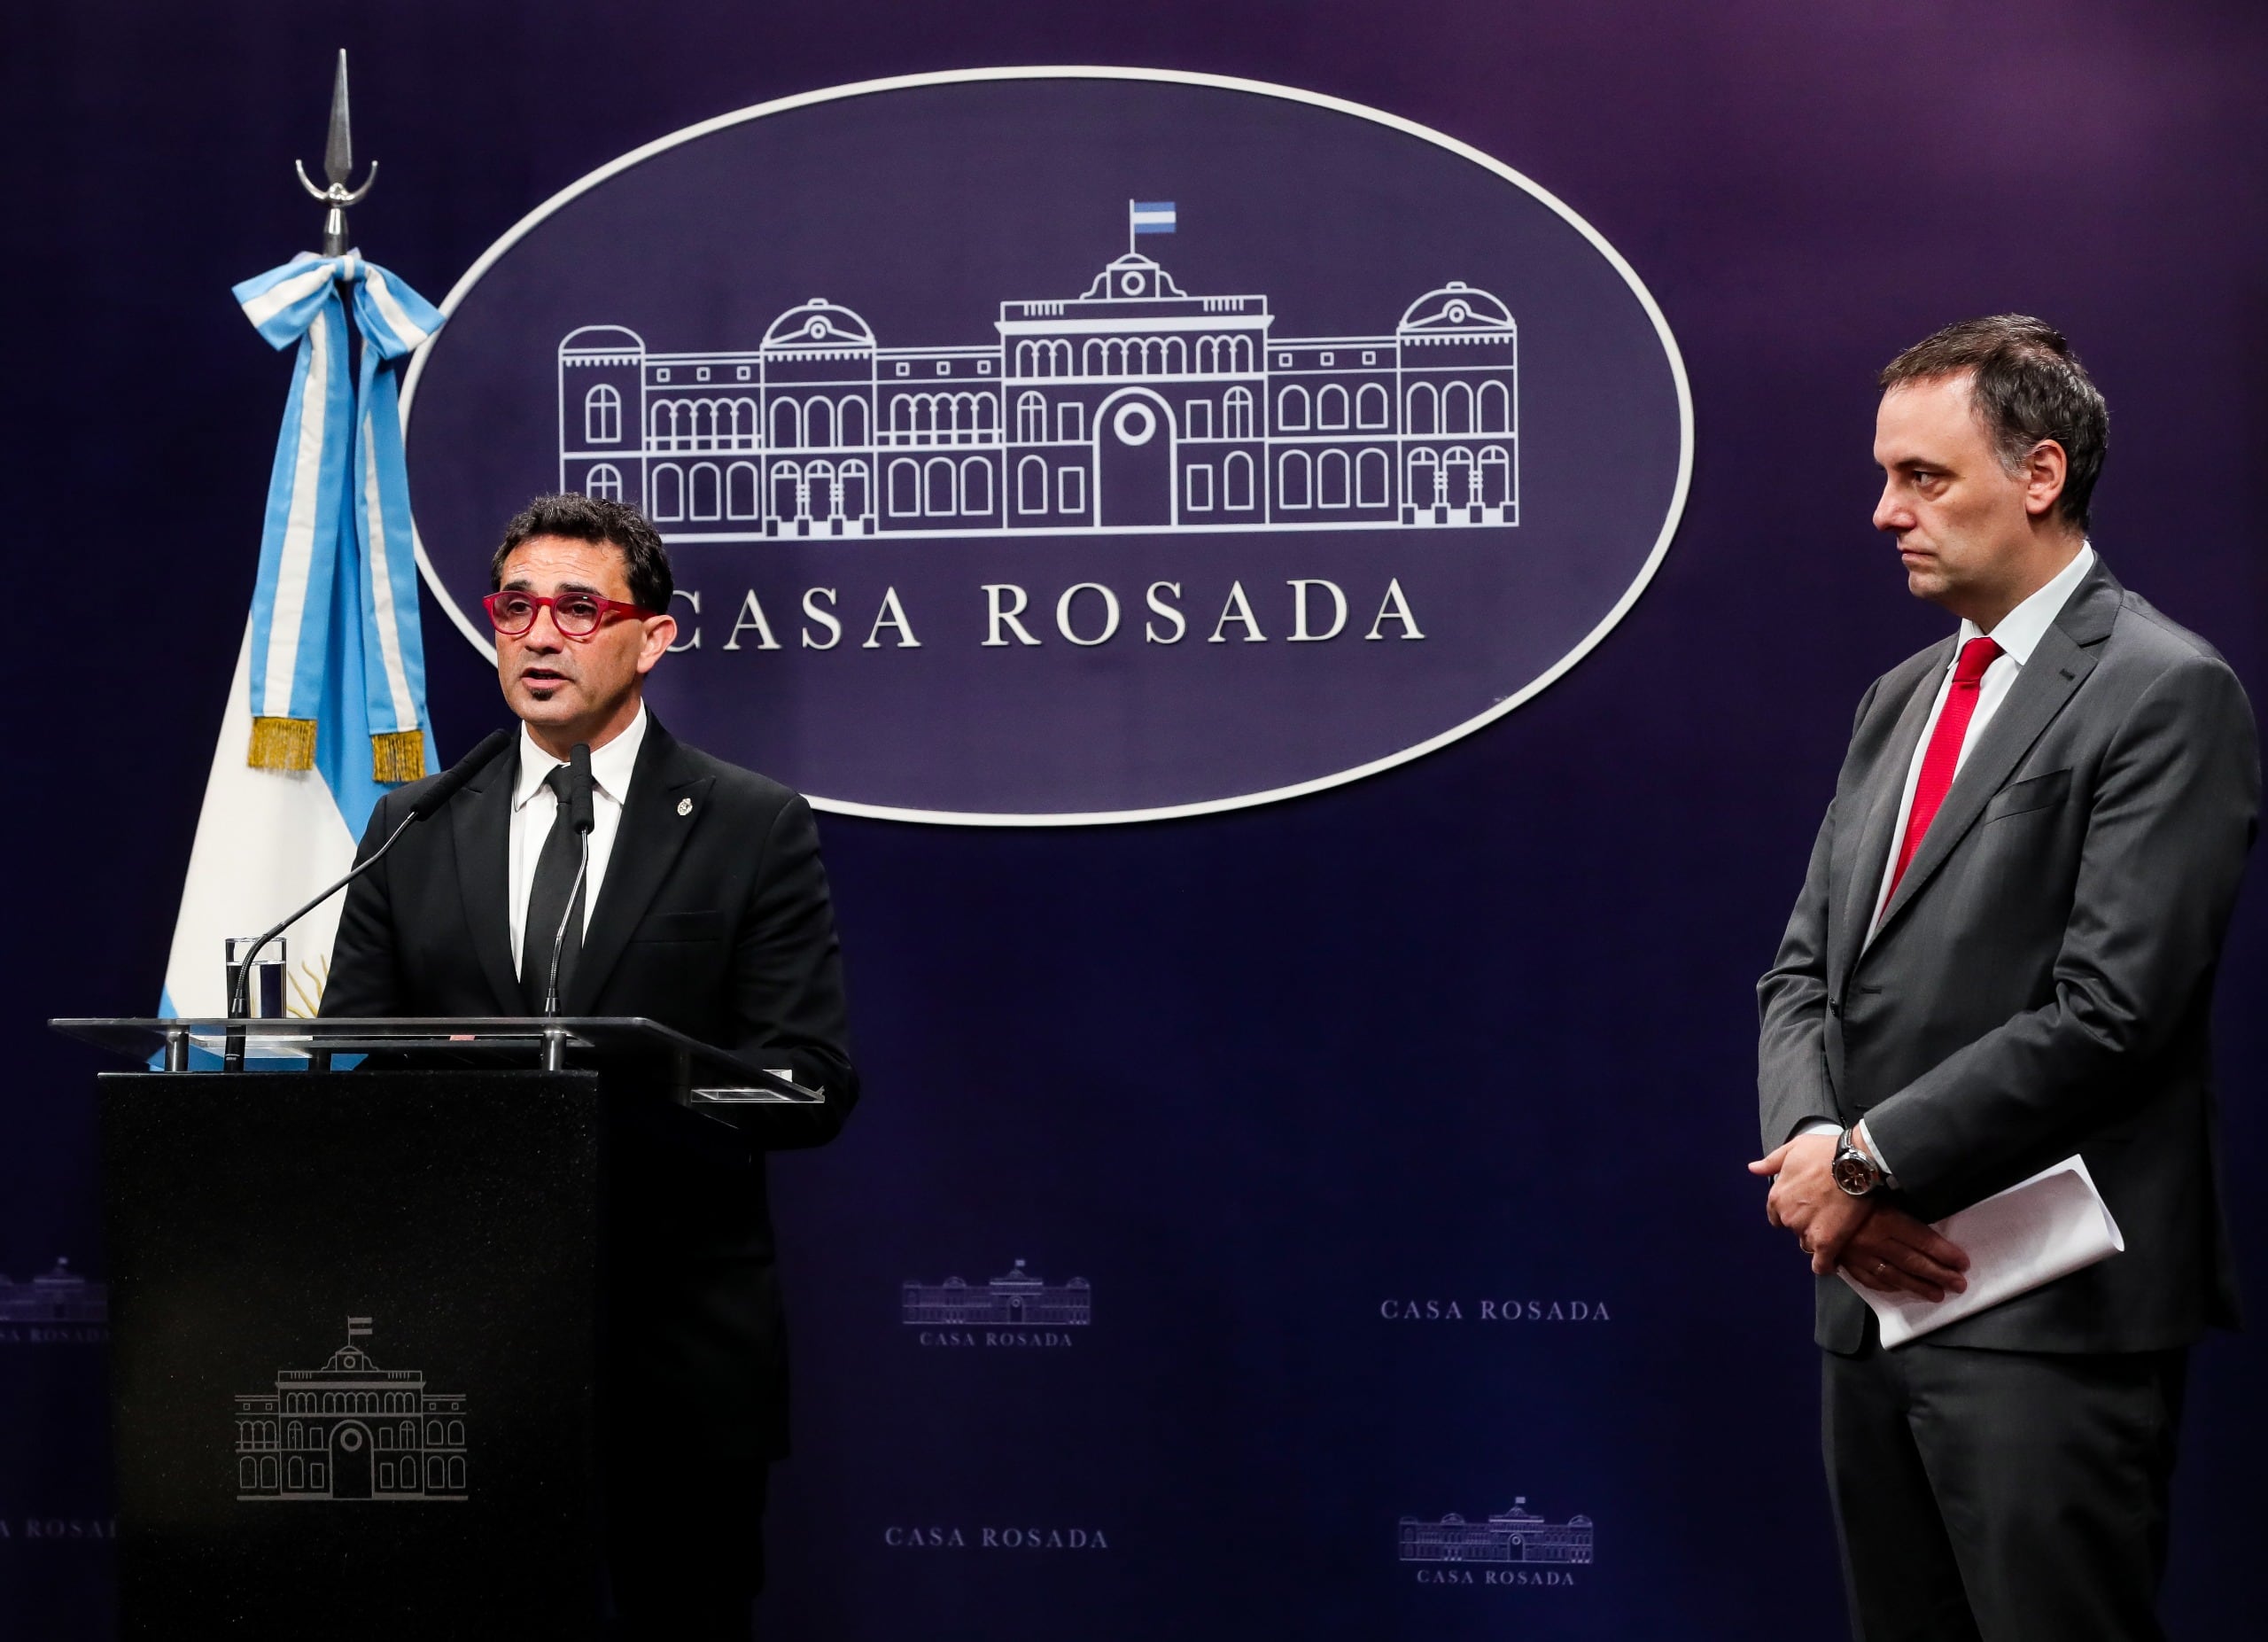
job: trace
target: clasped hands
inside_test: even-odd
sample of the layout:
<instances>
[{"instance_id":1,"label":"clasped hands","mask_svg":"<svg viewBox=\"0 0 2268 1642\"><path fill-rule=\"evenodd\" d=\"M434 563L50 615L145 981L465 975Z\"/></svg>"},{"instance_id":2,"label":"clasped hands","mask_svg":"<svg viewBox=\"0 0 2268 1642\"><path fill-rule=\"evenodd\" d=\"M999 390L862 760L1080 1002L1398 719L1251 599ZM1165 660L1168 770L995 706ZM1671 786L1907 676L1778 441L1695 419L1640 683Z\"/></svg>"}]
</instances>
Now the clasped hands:
<instances>
[{"instance_id":1,"label":"clasped hands","mask_svg":"<svg viewBox=\"0 0 2268 1642\"><path fill-rule=\"evenodd\" d=\"M1912 1294L1933 1302L1965 1289L1969 1259L1965 1253L1923 1222L1873 1195L1853 1197L1836 1186L1830 1170L1838 1145L1837 1136L1824 1132L1797 1136L1747 1167L1751 1174L1773 1178L1766 1205L1768 1222L1792 1232L1818 1276L1840 1270L1859 1283L1880 1292Z\"/></svg>"}]
</instances>

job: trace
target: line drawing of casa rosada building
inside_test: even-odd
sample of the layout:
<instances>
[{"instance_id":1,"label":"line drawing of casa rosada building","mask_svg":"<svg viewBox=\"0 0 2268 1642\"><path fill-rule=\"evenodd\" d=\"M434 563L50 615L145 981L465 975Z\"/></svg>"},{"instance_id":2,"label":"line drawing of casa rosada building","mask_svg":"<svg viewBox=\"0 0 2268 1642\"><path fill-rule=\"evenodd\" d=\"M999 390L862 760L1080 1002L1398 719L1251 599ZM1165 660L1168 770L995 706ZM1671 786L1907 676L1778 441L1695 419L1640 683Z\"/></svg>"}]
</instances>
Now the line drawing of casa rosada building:
<instances>
[{"instance_id":1,"label":"line drawing of casa rosada building","mask_svg":"<svg viewBox=\"0 0 2268 1642\"><path fill-rule=\"evenodd\" d=\"M1563 1524L1553 1524L1527 1509L1523 1497L1507 1512L1496 1514L1480 1521L1469 1521L1454 1513L1436 1521L1405 1516L1400 1522L1400 1560L1404 1562L1588 1565L1593 1560L1595 1526L1588 1516L1577 1514Z\"/></svg>"},{"instance_id":2,"label":"line drawing of casa rosada building","mask_svg":"<svg viewBox=\"0 0 2268 1642\"><path fill-rule=\"evenodd\" d=\"M66 1257L47 1272L19 1285L0 1272L0 1324L101 1325L106 1323L108 1312L108 1285L90 1282L72 1272Z\"/></svg>"},{"instance_id":3,"label":"line drawing of casa rosada building","mask_svg":"<svg viewBox=\"0 0 2268 1642\"><path fill-rule=\"evenodd\" d=\"M464 1396L428 1391L422 1370L382 1370L356 1342L355 1319L346 1342L317 1370L279 1370L273 1389L236 1396L237 1498L296 1500L347 1499L405 1502L464 1500L467 1494Z\"/></svg>"},{"instance_id":4,"label":"line drawing of casa rosada building","mask_svg":"<svg viewBox=\"0 0 2268 1642\"><path fill-rule=\"evenodd\" d=\"M1130 253L1107 264L1079 299L1002 302L995 342L985 346L884 348L860 315L820 298L781 315L753 351L656 354L627 328L593 324L569 333L558 348L560 486L641 506L670 541L729 542L784 538L1344 529L1518 524L1517 325L1502 300L1456 281L1419 297L1386 336L1277 339L1265 296L1189 297L1153 259Z\"/></svg>"},{"instance_id":5,"label":"line drawing of casa rosada building","mask_svg":"<svg viewBox=\"0 0 2268 1642\"><path fill-rule=\"evenodd\" d=\"M907 1326L1088 1326L1091 1320L1091 1288L1086 1280L1076 1276L1062 1285L1049 1285L1027 1270L1024 1260L1016 1259L1011 1272L990 1279L982 1288L973 1288L957 1275L934 1286L910 1280L901 1286L902 1322Z\"/></svg>"}]
</instances>

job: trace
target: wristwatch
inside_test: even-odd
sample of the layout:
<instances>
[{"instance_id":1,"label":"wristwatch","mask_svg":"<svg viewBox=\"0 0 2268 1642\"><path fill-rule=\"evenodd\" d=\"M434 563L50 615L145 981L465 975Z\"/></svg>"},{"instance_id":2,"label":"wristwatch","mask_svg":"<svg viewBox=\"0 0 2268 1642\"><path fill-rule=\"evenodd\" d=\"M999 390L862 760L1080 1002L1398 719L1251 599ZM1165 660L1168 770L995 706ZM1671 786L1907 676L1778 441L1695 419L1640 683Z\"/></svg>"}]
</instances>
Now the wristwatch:
<instances>
[{"instance_id":1,"label":"wristwatch","mask_svg":"<svg viewBox=\"0 0 2268 1642\"><path fill-rule=\"evenodd\" d=\"M1851 1131L1845 1130L1838 1139L1838 1148L1831 1165L1831 1174L1836 1185L1845 1194L1856 1197L1868 1195L1881 1185L1884 1178L1883 1170L1874 1158L1854 1143Z\"/></svg>"}]
</instances>

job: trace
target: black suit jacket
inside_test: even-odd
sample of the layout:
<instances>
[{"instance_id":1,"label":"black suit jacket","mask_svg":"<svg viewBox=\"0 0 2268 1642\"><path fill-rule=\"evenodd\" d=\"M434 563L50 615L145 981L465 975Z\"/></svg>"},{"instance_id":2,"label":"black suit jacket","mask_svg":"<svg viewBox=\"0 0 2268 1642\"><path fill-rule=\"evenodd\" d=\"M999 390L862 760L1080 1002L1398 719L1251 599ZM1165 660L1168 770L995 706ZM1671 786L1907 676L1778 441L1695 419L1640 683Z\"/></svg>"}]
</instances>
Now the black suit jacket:
<instances>
[{"instance_id":1,"label":"black suit jacket","mask_svg":"<svg viewBox=\"0 0 2268 1642\"><path fill-rule=\"evenodd\" d=\"M2256 735L2243 689L2217 651L2121 587L2099 559L2075 590L1968 756L1868 945L1866 939L1908 767L1955 643L1945 640L1880 678L1860 703L1845 760L1776 960L1760 983L1759 1094L1764 1144L1776 1148L1807 1119L1867 1120L1914 1214L1936 1220L2077 1152L2083 1156L2127 1240L2123 1254L1937 1332L1943 1344L2060 1351L2135 1351L2177 1347L2237 1318L2237 1295L2219 1190L2218 1121L2210 1067L2210 1010L2221 946L2255 826L2260 785ZM1818 1281L1815 1338L1831 1350L1859 1349L1867 1310L1838 1277Z\"/></svg>"},{"instance_id":2,"label":"black suit jacket","mask_svg":"<svg viewBox=\"0 0 2268 1642\"><path fill-rule=\"evenodd\" d=\"M680 1442L708 1459L764 1458L785 1452L785 1345L765 1185L765 1152L830 1140L858 1098L837 941L813 818L804 800L781 785L680 743L651 716L563 1014L646 1016L826 1091L822 1108L740 1108L734 1127L669 1104L633 1070L610 1068L607 1219L609 1405L647 1425L655 1451ZM321 1012L340 1016L517 1015L524 1012L507 930L509 821L518 760L517 741L348 891ZM421 789L413 783L381 798L361 844L366 853L388 835Z\"/></svg>"}]
</instances>

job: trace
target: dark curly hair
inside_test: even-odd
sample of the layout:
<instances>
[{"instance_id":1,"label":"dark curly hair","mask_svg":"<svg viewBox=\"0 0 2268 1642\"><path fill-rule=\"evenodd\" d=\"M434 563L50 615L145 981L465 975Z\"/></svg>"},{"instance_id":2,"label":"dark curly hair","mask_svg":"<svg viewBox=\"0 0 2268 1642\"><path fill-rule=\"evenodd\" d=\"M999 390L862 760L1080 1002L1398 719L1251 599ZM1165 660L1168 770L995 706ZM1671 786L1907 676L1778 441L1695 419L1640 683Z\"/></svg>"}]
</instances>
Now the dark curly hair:
<instances>
[{"instance_id":1,"label":"dark curly hair","mask_svg":"<svg viewBox=\"0 0 2268 1642\"><path fill-rule=\"evenodd\" d=\"M652 613L667 613L675 585L667 553L657 530L635 509L614 501L571 493L540 495L510 521L491 563L491 591L501 588L505 563L516 549L532 538L552 537L612 546L623 555L632 601Z\"/></svg>"}]
</instances>

